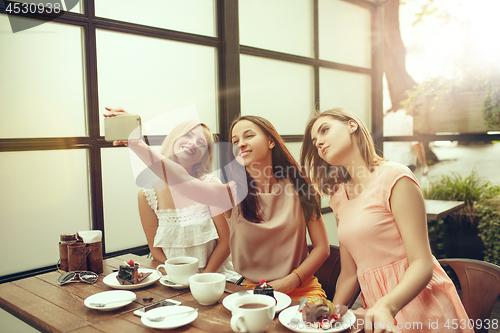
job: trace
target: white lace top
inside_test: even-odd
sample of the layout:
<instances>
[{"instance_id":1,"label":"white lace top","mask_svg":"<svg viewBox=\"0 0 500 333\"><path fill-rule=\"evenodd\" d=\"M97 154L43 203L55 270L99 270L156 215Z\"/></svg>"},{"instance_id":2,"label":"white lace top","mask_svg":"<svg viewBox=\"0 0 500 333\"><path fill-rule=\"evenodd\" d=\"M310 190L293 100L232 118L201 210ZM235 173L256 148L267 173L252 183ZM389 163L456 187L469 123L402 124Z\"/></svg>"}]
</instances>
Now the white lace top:
<instances>
[{"instance_id":1,"label":"white lace top","mask_svg":"<svg viewBox=\"0 0 500 333\"><path fill-rule=\"evenodd\" d=\"M216 246L216 242L219 237L211 216L211 214L208 206L201 204L195 204L188 207L177 209L158 209L158 200L154 189L142 189L151 208L155 213L158 219L158 228L154 240L153 247L161 247L167 258L173 258L181 256L187 256L199 258L199 264L198 266L200 271L205 267L211 254ZM229 256L219 272L226 274L227 280L239 279L240 275L235 272ZM209 175L201 179L205 182L210 182L214 175Z\"/></svg>"}]
</instances>

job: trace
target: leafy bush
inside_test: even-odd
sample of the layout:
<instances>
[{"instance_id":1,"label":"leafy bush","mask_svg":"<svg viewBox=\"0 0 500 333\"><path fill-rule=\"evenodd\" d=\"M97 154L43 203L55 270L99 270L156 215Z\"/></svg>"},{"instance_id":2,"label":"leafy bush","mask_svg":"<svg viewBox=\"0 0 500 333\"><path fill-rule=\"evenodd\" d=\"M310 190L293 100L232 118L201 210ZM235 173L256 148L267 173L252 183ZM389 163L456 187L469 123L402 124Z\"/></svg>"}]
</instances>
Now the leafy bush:
<instances>
[{"instance_id":1,"label":"leafy bush","mask_svg":"<svg viewBox=\"0 0 500 333\"><path fill-rule=\"evenodd\" d=\"M478 175L474 169L469 176L464 177L455 172L448 175L443 175L436 181L431 181L430 185L424 189L424 197L428 199L461 201L465 201L465 207L457 213L457 219L461 221L464 216L472 223L479 220L477 225L478 231L485 247L485 255L484 260L498 265L500 264L500 186L491 185ZM436 242L438 257L443 258L442 251L443 245L442 240L444 232L444 224L442 220L440 221L431 221L429 224L429 237Z\"/></svg>"},{"instance_id":2,"label":"leafy bush","mask_svg":"<svg viewBox=\"0 0 500 333\"><path fill-rule=\"evenodd\" d=\"M498 200L487 200L481 205L477 207L477 213L481 216L481 220L478 225L479 234L485 246L485 255L484 260L500 266L500 202Z\"/></svg>"}]
</instances>

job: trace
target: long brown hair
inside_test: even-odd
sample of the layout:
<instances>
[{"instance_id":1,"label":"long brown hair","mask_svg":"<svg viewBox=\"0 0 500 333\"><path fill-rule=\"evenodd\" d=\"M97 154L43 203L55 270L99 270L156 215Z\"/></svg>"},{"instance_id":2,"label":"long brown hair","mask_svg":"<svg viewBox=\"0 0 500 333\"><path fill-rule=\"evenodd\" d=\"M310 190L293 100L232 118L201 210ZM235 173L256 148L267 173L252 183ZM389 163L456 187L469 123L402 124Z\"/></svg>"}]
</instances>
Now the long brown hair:
<instances>
[{"instance_id":1,"label":"long brown hair","mask_svg":"<svg viewBox=\"0 0 500 333\"><path fill-rule=\"evenodd\" d=\"M319 156L316 146L312 144L311 135L311 131L314 124L321 117L329 116L337 120L344 122L353 121L358 124L358 129L352 134L354 135L362 157L367 167L371 169L375 166L379 165L384 159L376 154L375 147L372 137L368 129L357 115L347 110L340 108L334 108L315 115L308 123L306 127L302 145L300 162L306 169L306 173L310 176L313 183L318 187L320 192L327 195L332 195L335 191L335 185L346 182L351 178L349 172L342 166L337 166L329 164Z\"/></svg>"},{"instance_id":2,"label":"long brown hair","mask_svg":"<svg viewBox=\"0 0 500 333\"><path fill-rule=\"evenodd\" d=\"M240 116L232 122L229 133L231 141L231 134L235 125L240 121L245 120L252 122L261 128L268 137L272 139L275 144L272 150L272 166L274 176L278 179L290 179L298 195L305 219L307 222L313 218L318 218L320 215L320 209L318 197L316 193L312 193L313 188L309 179L304 173L288 150L283 140L274 127L267 119L257 116ZM240 204L239 211L247 221L258 223L262 221L261 211L257 197L257 190L254 186L250 186L253 180L252 176L246 171L246 185L248 188L248 194Z\"/></svg>"}]
</instances>

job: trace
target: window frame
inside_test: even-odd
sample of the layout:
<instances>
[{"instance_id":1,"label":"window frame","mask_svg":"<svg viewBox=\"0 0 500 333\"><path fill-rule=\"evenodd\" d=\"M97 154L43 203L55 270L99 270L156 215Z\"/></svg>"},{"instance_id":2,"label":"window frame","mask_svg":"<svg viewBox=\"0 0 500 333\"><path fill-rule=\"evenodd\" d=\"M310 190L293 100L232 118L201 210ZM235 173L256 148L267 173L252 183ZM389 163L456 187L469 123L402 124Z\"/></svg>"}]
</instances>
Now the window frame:
<instances>
[{"instance_id":1,"label":"window frame","mask_svg":"<svg viewBox=\"0 0 500 333\"><path fill-rule=\"evenodd\" d=\"M101 149L112 147L112 143L106 142L100 134L98 99L97 53L96 44L96 29L99 29L200 45L215 47L218 53L218 121L220 130L217 134L221 141L225 141L229 136L228 130L232 120L240 114L240 54L248 55L312 66L314 70L314 100L318 111L320 107L319 78L319 68L328 68L357 73L363 73L371 76L371 103L372 129L381 129L373 131L376 145L381 147L384 139L381 132L383 120L382 99L382 40L381 36L382 8L371 0L343 0L368 9L371 14L371 28L372 32L371 47L372 55L371 68L365 68L322 60L319 59L318 18L318 0L311 0L313 4L314 57L310 58L252 47L239 44L238 11L238 0L216 0L216 21L217 37L212 37L96 17L94 0L81 0L82 13L65 12L62 16L56 17L52 15L8 14L4 7L0 7L0 13L45 20L81 27L83 31L83 74L87 110L85 114L88 128L88 135L83 137L17 138L0 139L0 152L70 149L88 149L89 177L91 220L93 229L105 232L104 220L103 188L101 162ZM0 277L1 283L55 270L55 266L50 266L21 272ZM117 256L126 253L145 254L149 252L147 245L111 252L106 252L106 245L103 237L103 257ZM283 135L285 142L302 142L303 135ZM149 136L149 144L159 144L165 138L161 136Z\"/></svg>"}]
</instances>

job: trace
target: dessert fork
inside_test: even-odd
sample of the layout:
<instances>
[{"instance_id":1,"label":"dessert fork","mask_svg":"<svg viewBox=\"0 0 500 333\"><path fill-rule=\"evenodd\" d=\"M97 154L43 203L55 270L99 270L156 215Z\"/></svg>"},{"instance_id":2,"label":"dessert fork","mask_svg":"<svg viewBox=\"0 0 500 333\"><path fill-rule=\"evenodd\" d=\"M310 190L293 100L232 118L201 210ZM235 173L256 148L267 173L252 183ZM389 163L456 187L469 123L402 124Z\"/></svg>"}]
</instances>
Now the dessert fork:
<instances>
[{"instance_id":1,"label":"dessert fork","mask_svg":"<svg viewBox=\"0 0 500 333\"><path fill-rule=\"evenodd\" d=\"M289 324L292 325L296 325L300 322L296 317L298 313L302 310L305 304L308 300L308 298L306 297L302 297L304 298L301 298L299 306L296 313L295 314L293 318L292 317Z\"/></svg>"},{"instance_id":2,"label":"dessert fork","mask_svg":"<svg viewBox=\"0 0 500 333\"><path fill-rule=\"evenodd\" d=\"M180 315L184 315L186 316L198 311L198 309L196 308L187 311L169 314L162 316L155 317L151 318L147 317L147 319L153 322L160 322L166 319L167 318L169 318Z\"/></svg>"}]
</instances>

